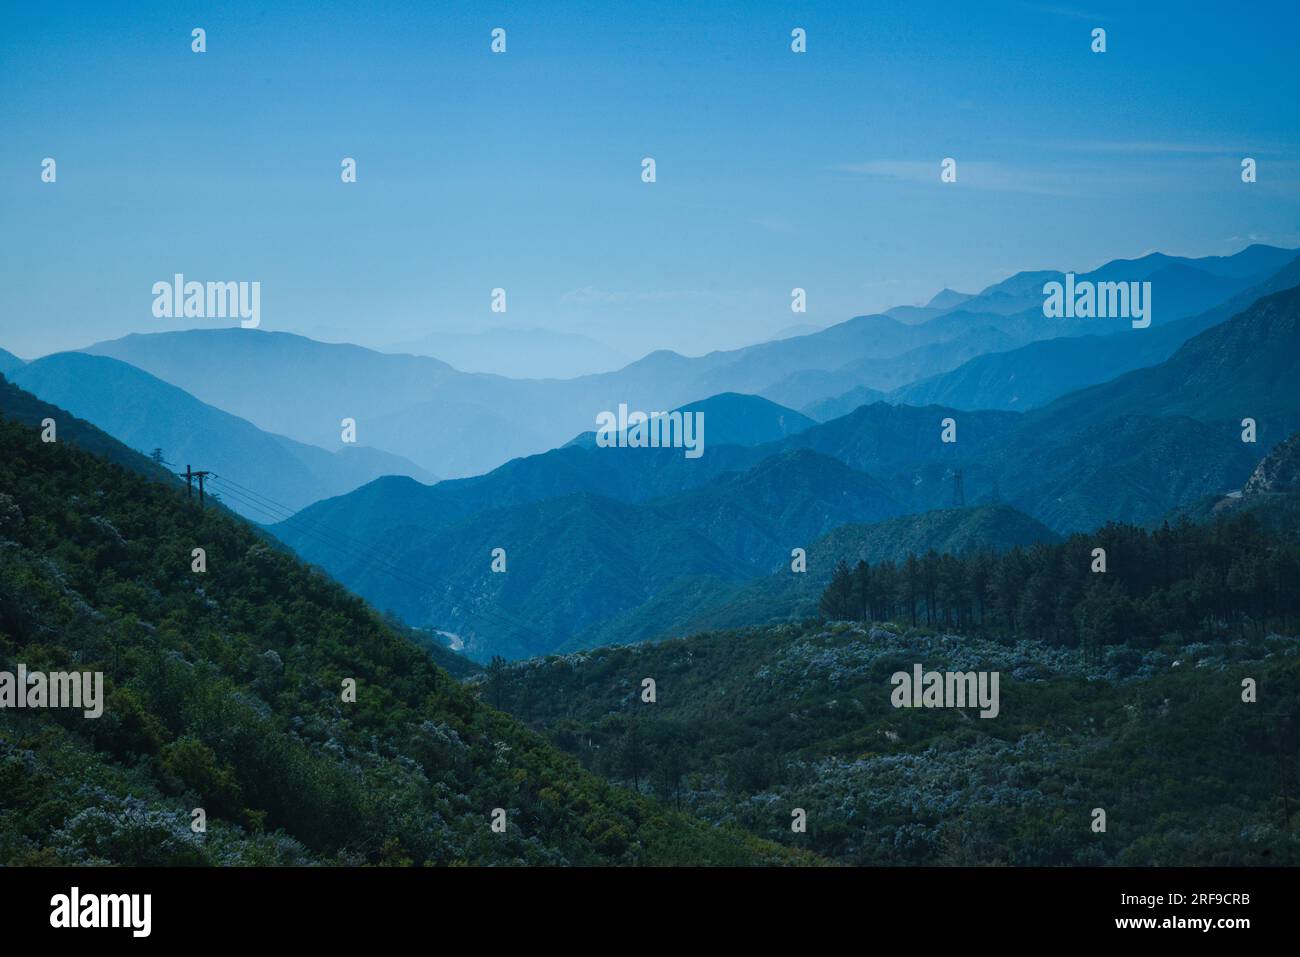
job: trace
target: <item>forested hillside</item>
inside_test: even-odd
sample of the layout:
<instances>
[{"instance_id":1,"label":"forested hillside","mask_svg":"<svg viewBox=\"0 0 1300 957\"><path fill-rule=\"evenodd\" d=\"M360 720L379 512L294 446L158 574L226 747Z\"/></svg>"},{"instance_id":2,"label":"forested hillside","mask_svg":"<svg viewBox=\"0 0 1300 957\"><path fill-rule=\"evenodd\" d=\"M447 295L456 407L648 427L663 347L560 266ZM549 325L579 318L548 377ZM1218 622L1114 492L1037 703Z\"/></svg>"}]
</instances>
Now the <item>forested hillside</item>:
<instances>
[{"instance_id":1,"label":"forested hillside","mask_svg":"<svg viewBox=\"0 0 1300 957\"><path fill-rule=\"evenodd\" d=\"M839 560L820 599L821 618L515 662L494 661L480 679L491 701L516 713L591 768L632 790L652 792L700 816L854 864L1058 864L1231 865L1300 863L1300 842L1292 824L1300 727L1300 503L1294 439L1282 444L1259 466L1243 497L1198 523L1184 520L1147 529L1111 523L1095 533L1000 551L863 553L857 564ZM914 668L999 672L1001 701L988 721L973 706L915 710L891 707L891 675ZM791 830L791 814L806 812L807 834ZM1096 808L1108 815L1105 833L1089 827ZM903 521L897 519L857 532L859 539Z\"/></svg>"},{"instance_id":2,"label":"forested hillside","mask_svg":"<svg viewBox=\"0 0 1300 957\"><path fill-rule=\"evenodd\" d=\"M106 698L101 718L63 709L0 710L0 864L506 864L781 863L807 859L730 828L716 828L601 781L451 678L416 644L393 631L366 605L220 508L201 509L171 482L152 481L64 442L42 443L39 427L0 418L0 669L102 671ZM96 437L90 427L15 391L6 392L6 409L26 402L28 415L55 415L65 436ZM495 807L507 812L504 834L490 828ZM195 807L206 811L206 833L190 827ZM193 571L195 548L206 550L206 572ZM131 466L139 459L117 445L114 455ZM346 700L346 681L355 681L355 701ZM95 441L111 451L116 443L100 435Z\"/></svg>"},{"instance_id":3,"label":"forested hillside","mask_svg":"<svg viewBox=\"0 0 1300 957\"><path fill-rule=\"evenodd\" d=\"M1063 865L1239 865L1300 863L1300 840L1294 832L1297 745L1300 741L1300 640L1257 629L1197 642L1180 635L1153 636L1149 646L1113 645L1094 655L1044 642L999 640L899 624L813 622L743 630L510 663L496 662L481 679L489 699L517 714L592 769L634 791L653 794L696 815L851 864ZM1000 709L995 719L981 719L976 708L894 709L889 677L918 663L929 669L1000 671ZM801 807L807 814L807 834L791 831L792 813ZM1096 807L1107 812L1106 833L1090 829ZM1242 701L1244 678L1257 682L1258 701ZM645 678L656 680L656 702L642 699Z\"/></svg>"}]
</instances>

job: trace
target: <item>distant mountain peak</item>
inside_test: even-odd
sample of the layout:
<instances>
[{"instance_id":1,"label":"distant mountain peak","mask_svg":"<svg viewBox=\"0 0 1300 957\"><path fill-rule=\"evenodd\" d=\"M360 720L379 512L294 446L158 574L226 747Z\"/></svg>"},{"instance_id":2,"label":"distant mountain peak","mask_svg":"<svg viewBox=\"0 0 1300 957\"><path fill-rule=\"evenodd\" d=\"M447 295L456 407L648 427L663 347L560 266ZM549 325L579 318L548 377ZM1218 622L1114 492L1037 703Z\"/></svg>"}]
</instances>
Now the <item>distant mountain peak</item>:
<instances>
[{"instance_id":1,"label":"distant mountain peak","mask_svg":"<svg viewBox=\"0 0 1300 957\"><path fill-rule=\"evenodd\" d=\"M928 301L925 308L934 309L945 309L952 308L970 299L974 298L974 294L962 293L946 287Z\"/></svg>"}]
</instances>

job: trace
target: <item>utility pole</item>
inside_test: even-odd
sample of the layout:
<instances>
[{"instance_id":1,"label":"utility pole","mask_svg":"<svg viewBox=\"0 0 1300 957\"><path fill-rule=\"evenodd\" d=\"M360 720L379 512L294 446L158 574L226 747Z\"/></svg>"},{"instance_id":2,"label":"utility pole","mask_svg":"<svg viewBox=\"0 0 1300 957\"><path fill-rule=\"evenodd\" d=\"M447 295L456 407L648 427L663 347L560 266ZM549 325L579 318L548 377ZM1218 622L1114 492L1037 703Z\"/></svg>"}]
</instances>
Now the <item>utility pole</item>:
<instances>
[{"instance_id":1,"label":"utility pole","mask_svg":"<svg viewBox=\"0 0 1300 957\"><path fill-rule=\"evenodd\" d=\"M187 481L187 497L192 499L193 495L193 480L197 478L199 486L199 504L201 510L204 505L204 498L205 494L204 479L213 473L206 470L195 471L187 464L185 472L177 474L183 474Z\"/></svg>"},{"instance_id":2,"label":"utility pole","mask_svg":"<svg viewBox=\"0 0 1300 957\"><path fill-rule=\"evenodd\" d=\"M954 507L965 507L963 478L963 474L961 470L957 469L954 474L954 490L953 499Z\"/></svg>"},{"instance_id":3,"label":"utility pole","mask_svg":"<svg viewBox=\"0 0 1300 957\"><path fill-rule=\"evenodd\" d=\"M150 457L155 464L163 465L163 450L160 448L154 448Z\"/></svg>"}]
</instances>

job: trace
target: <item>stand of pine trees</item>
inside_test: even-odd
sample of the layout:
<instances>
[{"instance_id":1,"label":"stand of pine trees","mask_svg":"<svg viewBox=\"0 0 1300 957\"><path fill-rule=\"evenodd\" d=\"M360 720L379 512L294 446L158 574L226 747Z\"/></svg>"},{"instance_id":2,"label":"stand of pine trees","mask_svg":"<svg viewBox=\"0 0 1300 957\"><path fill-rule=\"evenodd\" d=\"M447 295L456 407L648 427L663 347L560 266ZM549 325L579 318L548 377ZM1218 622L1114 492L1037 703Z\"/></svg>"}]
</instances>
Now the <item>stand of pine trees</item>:
<instances>
[{"instance_id":1,"label":"stand of pine trees","mask_svg":"<svg viewBox=\"0 0 1300 957\"><path fill-rule=\"evenodd\" d=\"M909 555L903 563L859 561L854 568L841 559L819 603L822 614L833 620L889 621L954 629L963 633L985 631L1083 649L1091 654L1114 643L1153 648L1163 635L1260 631L1273 627L1288 631L1300 615L1300 541L1268 529L1250 512L1202 525L1185 520L1152 531L1114 522L1089 535L1078 534L1059 544L1043 544L997 553ZM1094 571L1094 549L1105 549L1106 571Z\"/></svg>"}]
</instances>

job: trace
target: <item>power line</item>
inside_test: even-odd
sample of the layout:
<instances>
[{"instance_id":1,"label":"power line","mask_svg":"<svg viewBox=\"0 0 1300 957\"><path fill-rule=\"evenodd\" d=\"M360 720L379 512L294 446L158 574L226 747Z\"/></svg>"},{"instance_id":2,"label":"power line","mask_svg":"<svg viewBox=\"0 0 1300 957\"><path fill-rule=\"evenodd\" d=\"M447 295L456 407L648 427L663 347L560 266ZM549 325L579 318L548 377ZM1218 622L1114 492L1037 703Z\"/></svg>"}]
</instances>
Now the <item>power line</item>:
<instances>
[{"instance_id":1,"label":"power line","mask_svg":"<svg viewBox=\"0 0 1300 957\"><path fill-rule=\"evenodd\" d=\"M187 482L187 498L193 498L193 480L197 478L199 485L199 505L202 510L204 503L204 479L210 476L215 478L215 474L205 470L195 471L187 464L184 473L176 473L186 478ZM156 461L161 461L161 450L155 449Z\"/></svg>"},{"instance_id":2,"label":"power line","mask_svg":"<svg viewBox=\"0 0 1300 957\"><path fill-rule=\"evenodd\" d=\"M366 551L365 546L340 540L334 532L305 521L299 521L303 533L355 560L376 564L406 585L419 588L433 587L430 583L414 581L404 575L404 570L391 565L373 554ZM224 494L247 508L260 513L275 522L288 524L295 516L282 514L279 506L258 500L257 493L241 491L229 487L232 483L223 479Z\"/></svg>"}]
</instances>

